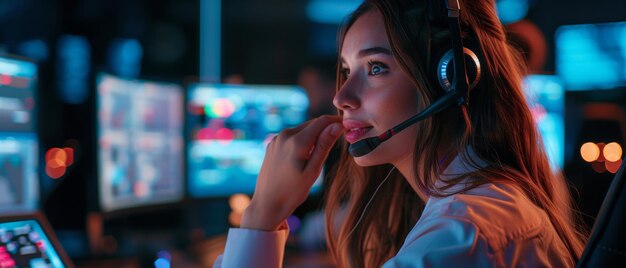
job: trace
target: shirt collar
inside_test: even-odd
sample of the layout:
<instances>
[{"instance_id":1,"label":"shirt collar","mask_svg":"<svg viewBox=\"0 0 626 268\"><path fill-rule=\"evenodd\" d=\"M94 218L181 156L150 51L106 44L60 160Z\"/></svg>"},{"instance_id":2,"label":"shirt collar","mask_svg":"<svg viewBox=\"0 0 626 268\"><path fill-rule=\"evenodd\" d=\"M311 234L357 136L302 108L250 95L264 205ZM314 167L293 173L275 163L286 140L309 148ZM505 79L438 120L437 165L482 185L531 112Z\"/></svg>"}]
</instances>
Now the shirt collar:
<instances>
[{"instance_id":1,"label":"shirt collar","mask_svg":"<svg viewBox=\"0 0 626 268\"><path fill-rule=\"evenodd\" d=\"M435 183L435 187L439 189L448 184L444 181L461 175L479 170L479 169L487 166L487 163L479 157L471 146L468 146L464 152L460 152L446 168ZM471 182L471 178L466 177L458 183L447 189L440 192L444 194L453 194L465 188Z\"/></svg>"}]
</instances>

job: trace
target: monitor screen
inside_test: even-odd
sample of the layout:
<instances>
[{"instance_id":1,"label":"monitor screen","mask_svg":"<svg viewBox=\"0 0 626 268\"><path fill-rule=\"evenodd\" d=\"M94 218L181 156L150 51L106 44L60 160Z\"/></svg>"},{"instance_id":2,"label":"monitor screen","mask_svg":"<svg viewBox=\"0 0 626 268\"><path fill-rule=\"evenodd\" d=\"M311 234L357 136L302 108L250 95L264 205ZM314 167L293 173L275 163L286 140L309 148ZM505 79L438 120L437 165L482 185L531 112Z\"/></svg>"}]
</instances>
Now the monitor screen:
<instances>
[{"instance_id":1,"label":"monitor screen","mask_svg":"<svg viewBox=\"0 0 626 268\"><path fill-rule=\"evenodd\" d=\"M38 268L59 268L72 266L48 225L46 221L38 214L29 215L14 217L0 217L0 267L15 267L19 268L23 267Z\"/></svg>"},{"instance_id":2,"label":"monitor screen","mask_svg":"<svg viewBox=\"0 0 626 268\"><path fill-rule=\"evenodd\" d=\"M100 204L101 208L106 211L180 201L184 191L182 163L183 135L183 92L180 86L173 84L123 79L104 74L99 76L97 84L97 105L98 169Z\"/></svg>"},{"instance_id":3,"label":"monitor screen","mask_svg":"<svg viewBox=\"0 0 626 268\"><path fill-rule=\"evenodd\" d=\"M38 201L37 159L38 151L38 142L36 112L37 67L33 62L7 57L0 57L0 213L5 213L35 209Z\"/></svg>"},{"instance_id":4,"label":"monitor screen","mask_svg":"<svg viewBox=\"0 0 626 268\"><path fill-rule=\"evenodd\" d=\"M562 79L567 90L579 90L610 89L626 86L626 72L624 71L626 63L626 22L616 22L614 23L567 25L559 27L555 34L555 40L556 72Z\"/></svg>"},{"instance_id":5,"label":"monitor screen","mask_svg":"<svg viewBox=\"0 0 626 268\"><path fill-rule=\"evenodd\" d=\"M540 133L542 137L546 152L553 170L562 170L564 162L564 141L565 137L564 130L564 110L565 94L563 85L559 77L552 75L529 75L524 79L526 97Z\"/></svg>"},{"instance_id":6,"label":"monitor screen","mask_svg":"<svg viewBox=\"0 0 626 268\"><path fill-rule=\"evenodd\" d=\"M187 105L189 142L188 147L188 187L191 197L222 197L237 193L253 194L257 177L261 167L267 145L273 136L285 128L297 126L305 121L309 103L306 93L300 88L295 86L196 84L189 87ZM311 191L317 191L320 187L322 173Z\"/></svg>"}]
</instances>

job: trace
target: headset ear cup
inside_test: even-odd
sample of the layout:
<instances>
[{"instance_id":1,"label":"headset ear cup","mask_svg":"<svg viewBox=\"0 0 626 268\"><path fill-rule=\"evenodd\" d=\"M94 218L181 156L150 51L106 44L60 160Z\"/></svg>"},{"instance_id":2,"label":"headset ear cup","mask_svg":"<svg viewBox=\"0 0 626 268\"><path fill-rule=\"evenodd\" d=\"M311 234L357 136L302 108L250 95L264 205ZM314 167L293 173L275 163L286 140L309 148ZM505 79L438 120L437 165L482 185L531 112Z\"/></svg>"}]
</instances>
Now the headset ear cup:
<instances>
[{"instance_id":1,"label":"headset ear cup","mask_svg":"<svg viewBox=\"0 0 626 268\"><path fill-rule=\"evenodd\" d=\"M455 78L454 67L453 50L449 49L440 59L435 69L438 83L445 92L450 92L453 88L453 82ZM473 51L466 47L463 48L465 57L466 73L469 85L469 90L473 89L479 82L481 74L481 66L479 58Z\"/></svg>"}]
</instances>

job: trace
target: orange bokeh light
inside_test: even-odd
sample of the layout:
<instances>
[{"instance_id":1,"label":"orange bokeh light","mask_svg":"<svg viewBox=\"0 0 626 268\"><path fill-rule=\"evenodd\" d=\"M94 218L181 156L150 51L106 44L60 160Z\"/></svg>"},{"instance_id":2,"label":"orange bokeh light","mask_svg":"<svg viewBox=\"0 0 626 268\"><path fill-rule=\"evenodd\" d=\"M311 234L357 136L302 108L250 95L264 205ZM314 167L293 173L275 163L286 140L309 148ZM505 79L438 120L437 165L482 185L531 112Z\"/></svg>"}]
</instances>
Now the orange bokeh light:
<instances>
[{"instance_id":1,"label":"orange bokeh light","mask_svg":"<svg viewBox=\"0 0 626 268\"><path fill-rule=\"evenodd\" d=\"M243 214L239 213L232 211L229 215L229 220L230 224L237 227L241 225L242 215Z\"/></svg>"},{"instance_id":2,"label":"orange bokeh light","mask_svg":"<svg viewBox=\"0 0 626 268\"><path fill-rule=\"evenodd\" d=\"M51 168L58 168L62 167L66 168L65 162L61 162L63 161L56 159L52 159L46 163L46 166L49 166Z\"/></svg>"},{"instance_id":3,"label":"orange bokeh light","mask_svg":"<svg viewBox=\"0 0 626 268\"><path fill-rule=\"evenodd\" d=\"M236 194L231 196L229 200L229 204L233 212L242 213L243 213L250 203L250 199L247 195L243 194Z\"/></svg>"},{"instance_id":4,"label":"orange bokeh light","mask_svg":"<svg viewBox=\"0 0 626 268\"><path fill-rule=\"evenodd\" d=\"M66 159L65 164L66 166L70 166L73 164L74 160L74 149L72 148L66 147L62 149L65 153L66 155Z\"/></svg>"},{"instance_id":5,"label":"orange bokeh light","mask_svg":"<svg viewBox=\"0 0 626 268\"><path fill-rule=\"evenodd\" d=\"M603 149L603 154L606 160L610 161L611 162L615 162L621 159L622 155L622 150L621 146L617 143L616 142L613 142L606 144Z\"/></svg>"},{"instance_id":6,"label":"orange bokeh light","mask_svg":"<svg viewBox=\"0 0 626 268\"><path fill-rule=\"evenodd\" d=\"M595 161L596 162L591 162L591 166L594 171L598 173L603 173L607 171L606 168L605 164L603 162L599 162Z\"/></svg>"},{"instance_id":7,"label":"orange bokeh light","mask_svg":"<svg viewBox=\"0 0 626 268\"><path fill-rule=\"evenodd\" d=\"M612 173L617 173L622 163L622 159L618 159L620 160L613 162L609 161L605 161L604 163L607 170Z\"/></svg>"},{"instance_id":8,"label":"orange bokeh light","mask_svg":"<svg viewBox=\"0 0 626 268\"><path fill-rule=\"evenodd\" d=\"M66 147L62 149L60 148L51 148L47 151L45 155L46 165L45 167L46 173L50 178L57 179L65 175L68 166L72 165L74 161L74 149Z\"/></svg>"},{"instance_id":9,"label":"orange bokeh light","mask_svg":"<svg viewBox=\"0 0 626 268\"><path fill-rule=\"evenodd\" d=\"M587 162L592 162L597 160L600 155L600 148L596 144L591 142L587 142L582 145L580 149L580 153L583 159Z\"/></svg>"},{"instance_id":10,"label":"orange bokeh light","mask_svg":"<svg viewBox=\"0 0 626 268\"><path fill-rule=\"evenodd\" d=\"M60 149L58 148L49 148L45 155L45 161L48 162L52 159L56 158L56 152Z\"/></svg>"},{"instance_id":11,"label":"orange bokeh light","mask_svg":"<svg viewBox=\"0 0 626 268\"><path fill-rule=\"evenodd\" d=\"M66 167L65 166L53 167L49 164L47 164L46 167L46 173L49 177L53 179L57 179L64 175L66 171Z\"/></svg>"}]
</instances>

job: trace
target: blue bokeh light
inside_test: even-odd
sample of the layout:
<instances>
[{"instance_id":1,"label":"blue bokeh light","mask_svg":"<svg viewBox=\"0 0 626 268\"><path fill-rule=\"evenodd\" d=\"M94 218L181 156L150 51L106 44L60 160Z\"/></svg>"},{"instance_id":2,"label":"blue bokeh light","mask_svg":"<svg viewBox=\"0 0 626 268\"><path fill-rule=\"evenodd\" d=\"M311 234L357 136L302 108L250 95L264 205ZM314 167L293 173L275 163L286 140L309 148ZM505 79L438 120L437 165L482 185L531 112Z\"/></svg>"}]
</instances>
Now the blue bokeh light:
<instances>
[{"instance_id":1,"label":"blue bokeh light","mask_svg":"<svg viewBox=\"0 0 626 268\"><path fill-rule=\"evenodd\" d=\"M318 23L329 24L339 24L346 16L357 8L360 3L364 2L361 0L310 0L307 5L306 12L308 18L313 21Z\"/></svg>"},{"instance_id":2,"label":"blue bokeh light","mask_svg":"<svg viewBox=\"0 0 626 268\"><path fill-rule=\"evenodd\" d=\"M497 0L496 3L496 11L500 20L503 24L507 24L512 23L518 21L522 19L527 15L529 7L528 0Z\"/></svg>"},{"instance_id":3,"label":"blue bokeh light","mask_svg":"<svg viewBox=\"0 0 626 268\"><path fill-rule=\"evenodd\" d=\"M138 78L141 68L141 62L143 54L143 50L141 44L135 39L116 39L111 42L109 49L108 62L110 70L117 75L129 78Z\"/></svg>"},{"instance_id":4,"label":"blue bokeh light","mask_svg":"<svg viewBox=\"0 0 626 268\"><path fill-rule=\"evenodd\" d=\"M60 99L66 103L75 104L79 104L84 102L88 96L90 66L91 56L91 48L86 38L81 36L68 35L60 37L58 41L58 48L57 53L58 57L57 64L57 86Z\"/></svg>"},{"instance_id":5,"label":"blue bokeh light","mask_svg":"<svg viewBox=\"0 0 626 268\"><path fill-rule=\"evenodd\" d=\"M163 258L159 258L154 262L155 268L170 268L171 265L170 260L168 260Z\"/></svg>"}]
</instances>

